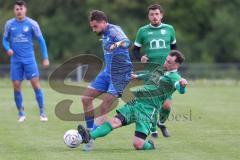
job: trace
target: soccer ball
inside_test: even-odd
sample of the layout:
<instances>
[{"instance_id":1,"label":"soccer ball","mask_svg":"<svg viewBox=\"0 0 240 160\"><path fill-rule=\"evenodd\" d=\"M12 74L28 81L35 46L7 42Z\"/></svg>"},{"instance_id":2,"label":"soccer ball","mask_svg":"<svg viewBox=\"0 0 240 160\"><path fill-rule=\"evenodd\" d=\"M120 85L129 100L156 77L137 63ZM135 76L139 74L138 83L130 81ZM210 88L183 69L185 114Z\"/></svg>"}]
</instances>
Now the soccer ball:
<instances>
[{"instance_id":1,"label":"soccer ball","mask_svg":"<svg viewBox=\"0 0 240 160\"><path fill-rule=\"evenodd\" d=\"M77 130L71 129L67 131L66 131L63 137L64 141L64 142L67 146L71 148L75 148L79 146L82 142L82 138L80 134L79 134Z\"/></svg>"}]
</instances>

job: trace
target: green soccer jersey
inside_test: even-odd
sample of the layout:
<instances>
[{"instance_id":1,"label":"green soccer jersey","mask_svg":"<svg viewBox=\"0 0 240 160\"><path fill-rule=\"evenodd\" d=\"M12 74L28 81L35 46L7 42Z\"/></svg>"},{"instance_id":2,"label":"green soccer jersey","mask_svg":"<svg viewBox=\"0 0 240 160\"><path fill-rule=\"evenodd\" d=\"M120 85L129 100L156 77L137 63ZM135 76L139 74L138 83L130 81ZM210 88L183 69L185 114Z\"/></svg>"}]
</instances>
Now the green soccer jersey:
<instances>
[{"instance_id":1,"label":"green soccer jersey","mask_svg":"<svg viewBox=\"0 0 240 160\"><path fill-rule=\"evenodd\" d=\"M155 27L150 24L142 27L138 30L134 44L135 46L143 48L144 52L144 54L146 54L148 58L149 58L147 62L160 64L161 66L164 64L165 60L169 53L171 49L171 44L175 44L176 42L175 30L174 29L171 25L167 24L161 23L161 25L157 27Z\"/></svg>"},{"instance_id":2,"label":"green soccer jersey","mask_svg":"<svg viewBox=\"0 0 240 160\"><path fill-rule=\"evenodd\" d=\"M174 71L166 72L161 76L160 77L158 81L158 84L152 85L146 85L135 87L132 90L136 98L136 101L146 104L146 107L153 107L158 110L161 108L163 102L176 91L176 88L180 93L182 88L179 88L179 81L181 78L181 77L175 69Z\"/></svg>"}]
</instances>

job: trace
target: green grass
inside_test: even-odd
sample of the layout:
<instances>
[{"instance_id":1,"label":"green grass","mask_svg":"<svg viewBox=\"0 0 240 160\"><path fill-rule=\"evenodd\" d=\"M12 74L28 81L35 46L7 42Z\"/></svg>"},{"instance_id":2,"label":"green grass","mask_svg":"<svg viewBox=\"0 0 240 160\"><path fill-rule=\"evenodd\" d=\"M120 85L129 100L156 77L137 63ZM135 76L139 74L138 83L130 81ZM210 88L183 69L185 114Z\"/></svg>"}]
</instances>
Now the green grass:
<instances>
[{"instance_id":1,"label":"green grass","mask_svg":"<svg viewBox=\"0 0 240 160\"><path fill-rule=\"evenodd\" d=\"M54 159L59 160L96 160L94 159L108 160L112 159L117 160L144 160L148 159L153 160L201 160L205 159L214 160L240 160L240 124L239 126L240 118L239 114L240 110L239 103L240 83L233 81L198 81L190 82L186 95L175 94L173 102L172 114L167 124L172 136L168 139L161 137L155 141L158 150L150 151L134 151L132 144L132 140L134 132L134 125L132 125L115 130L108 136L96 141L94 151L88 153L81 151L81 147L74 149L67 148L63 142L63 135L66 130L77 127L78 122L68 122L60 120L56 117L54 112L55 106L58 102L67 98L73 99L74 103L71 111L75 113L81 112L82 108L80 101L80 97L76 96L63 95L52 90L45 81L42 84L45 95L45 100L49 122L43 124L39 120L38 111L33 92L29 84L24 81L23 88L24 104L27 118L24 123L18 123L16 110L12 95L12 88L9 80L0 80L0 160L41 160L43 159L50 160ZM115 114L112 111L111 115Z\"/></svg>"}]
</instances>

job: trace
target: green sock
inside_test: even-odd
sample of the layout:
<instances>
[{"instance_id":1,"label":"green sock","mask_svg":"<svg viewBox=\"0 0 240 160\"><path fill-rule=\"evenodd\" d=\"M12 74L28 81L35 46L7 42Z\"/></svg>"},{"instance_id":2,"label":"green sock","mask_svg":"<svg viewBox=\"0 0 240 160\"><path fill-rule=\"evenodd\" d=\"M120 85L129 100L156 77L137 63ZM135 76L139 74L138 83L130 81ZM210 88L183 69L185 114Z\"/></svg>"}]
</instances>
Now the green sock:
<instances>
[{"instance_id":1,"label":"green sock","mask_svg":"<svg viewBox=\"0 0 240 160\"><path fill-rule=\"evenodd\" d=\"M161 124L166 123L164 122L168 119L171 109L164 109L163 107L160 109L159 116L160 123L163 123Z\"/></svg>"},{"instance_id":2,"label":"green sock","mask_svg":"<svg viewBox=\"0 0 240 160\"><path fill-rule=\"evenodd\" d=\"M149 143L149 141L145 141L143 146L142 150L150 150L154 149L154 148L153 144Z\"/></svg>"},{"instance_id":3,"label":"green sock","mask_svg":"<svg viewBox=\"0 0 240 160\"><path fill-rule=\"evenodd\" d=\"M158 118L154 119L152 123L152 127L150 129L151 133L153 133L157 132L157 119ZM156 113L156 115L157 115L157 114Z\"/></svg>"},{"instance_id":4,"label":"green sock","mask_svg":"<svg viewBox=\"0 0 240 160\"><path fill-rule=\"evenodd\" d=\"M104 123L93 131L91 132L90 133L91 138L94 139L101 137L103 137L110 133L113 129L110 123L108 122L106 122Z\"/></svg>"}]
</instances>

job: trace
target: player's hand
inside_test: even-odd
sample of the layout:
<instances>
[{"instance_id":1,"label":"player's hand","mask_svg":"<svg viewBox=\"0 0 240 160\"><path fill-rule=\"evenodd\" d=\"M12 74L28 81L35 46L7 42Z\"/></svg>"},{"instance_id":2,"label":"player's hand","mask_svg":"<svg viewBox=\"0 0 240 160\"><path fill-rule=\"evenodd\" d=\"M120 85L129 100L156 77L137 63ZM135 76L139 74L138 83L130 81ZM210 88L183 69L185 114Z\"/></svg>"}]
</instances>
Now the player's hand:
<instances>
[{"instance_id":1,"label":"player's hand","mask_svg":"<svg viewBox=\"0 0 240 160\"><path fill-rule=\"evenodd\" d=\"M7 54L10 56L12 56L14 53L12 49L11 49L7 51Z\"/></svg>"},{"instance_id":2,"label":"player's hand","mask_svg":"<svg viewBox=\"0 0 240 160\"><path fill-rule=\"evenodd\" d=\"M120 42L117 42L111 45L110 48L111 51L119 47L120 46L122 46L124 42L122 41L118 41Z\"/></svg>"},{"instance_id":3,"label":"player's hand","mask_svg":"<svg viewBox=\"0 0 240 160\"><path fill-rule=\"evenodd\" d=\"M186 79L182 78L179 82L181 87L183 88L187 86L188 85L188 81Z\"/></svg>"},{"instance_id":4,"label":"player's hand","mask_svg":"<svg viewBox=\"0 0 240 160\"><path fill-rule=\"evenodd\" d=\"M131 76L131 78L132 80L137 79L138 75L137 77L137 74L132 73Z\"/></svg>"},{"instance_id":5,"label":"player's hand","mask_svg":"<svg viewBox=\"0 0 240 160\"><path fill-rule=\"evenodd\" d=\"M144 54L141 58L141 63L147 63L148 59L149 58L145 55Z\"/></svg>"},{"instance_id":6,"label":"player's hand","mask_svg":"<svg viewBox=\"0 0 240 160\"><path fill-rule=\"evenodd\" d=\"M45 68L45 69L49 67L49 60L48 59L44 59L43 62L43 68Z\"/></svg>"}]
</instances>

